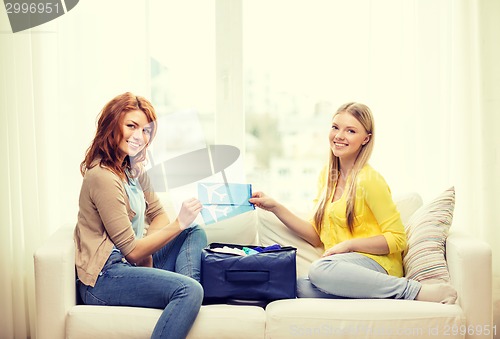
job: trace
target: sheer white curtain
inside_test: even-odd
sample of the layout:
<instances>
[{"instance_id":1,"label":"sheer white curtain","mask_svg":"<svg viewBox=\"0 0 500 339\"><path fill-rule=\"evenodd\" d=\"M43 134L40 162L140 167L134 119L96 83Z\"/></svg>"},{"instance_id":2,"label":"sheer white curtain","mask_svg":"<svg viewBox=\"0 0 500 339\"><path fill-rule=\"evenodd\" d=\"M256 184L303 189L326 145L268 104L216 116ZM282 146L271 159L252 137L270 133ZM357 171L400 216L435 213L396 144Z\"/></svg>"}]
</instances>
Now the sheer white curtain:
<instances>
[{"instance_id":1,"label":"sheer white curtain","mask_svg":"<svg viewBox=\"0 0 500 339\"><path fill-rule=\"evenodd\" d=\"M3 153L0 169L0 231L0 338L36 338L33 259L34 250L56 229L64 225L72 226L76 220L78 195L81 183L79 165L95 131L95 120L102 106L115 95L128 90L147 97L149 93L149 58L147 44L146 3L127 0L95 1L81 1L75 9L54 21L30 30L12 34L5 11L0 11L0 137Z\"/></svg>"},{"instance_id":2,"label":"sheer white curtain","mask_svg":"<svg viewBox=\"0 0 500 339\"><path fill-rule=\"evenodd\" d=\"M500 270L500 230L497 225L498 194L500 193L500 183L498 176L500 169L500 137L496 129L500 122L498 111L500 103L500 69L498 62L500 55L500 1L450 1L447 8L451 13L449 24L451 32L449 39L449 60L450 66L448 83L441 84L441 88L447 88L449 94L446 102L447 112L430 116L429 122L440 120L442 125L448 125L445 141L447 145L442 155L447 166L440 173L441 178L449 177L449 182L457 187L457 204L455 210L456 226L460 225L463 230L488 242L493 248L493 272L496 283L496 293L499 294ZM429 150L433 153L433 134L422 134L431 136L426 143ZM496 299L497 311L500 312L500 301ZM423 130L433 129L431 124ZM438 144L434 146L443 150Z\"/></svg>"},{"instance_id":3,"label":"sheer white curtain","mask_svg":"<svg viewBox=\"0 0 500 339\"><path fill-rule=\"evenodd\" d=\"M500 100L500 69L498 63L500 55L500 3L496 1L471 1L463 0L421 1L393 1L393 13L387 1L371 2L372 20L381 20L380 25L372 22L372 28L381 31L373 33L375 45L386 44L388 49L397 55L379 55L379 59L386 58L385 66L372 70L372 79L386 79L381 83L395 84L378 87L372 83L375 112L380 109L391 114L384 114L383 121L378 121L379 138L374 157L377 165L391 182L393 188L419 191L427 202L449 186L454 185L457 193L454 226L492 244L494 261L494 276L500 277L500 252L496 250L500 244L500 231L495 222L500 184L497 174L500 170L499 157L500 139L496 129L500 122L498 111ZM391 31L382 24L383 12L399 14L400 26L405 33ZM405 65L403 69L393 72L394 65ZM405 63L398 62L400 58L406 59ZM394 50L394 45L399 46L399 50ZM385 138L390 134L395 138ZM383 36L393 38L385 40Z\"/></svg>"},{"instance_id":4,"label":"sheer white curtain","mask_svg":"<svg viewBox=\"0 0 500 339\"><path fill-rule=\"evenodd\" d=\"M57 129L55 118L57 110L55 74L57 70L56 61L53 57L56 44L56 37L53 25L45 25L43 33L38 29L30 33L10 34L6 17L2 17L0 38L1 56L0 108L1 114L0 135L3 151L2 164L0 168L1 193L0 216L1 233L0 240L0 303L2 310L0 318L0 330L2 338L26 338L33 335L35 314L33 268L33 250L49 233L49 223L57 221L48 217L53 203L58 200L51 182L55 174L52 167L54 158L49 149L54 145L50 136L51 126Z\"/></svg>"},{"instance_id":5,"label":"sheer white curtain","mask_svg":"<svg viewBox=\"0 0 500 339\"><path fill-rule=\"evenodd\" d=\"M500 186L499 173L500 137L496 130L500 122L498 111L500 103L500 68L498 62L500 58L500 2L493 0L480 1L456 0L418 0L371 2L373 46L385 45L390 53L382 53L372 58L378 67L371 70L372 91L371 96L376 111L384 111L382 121L377 121L379 135L374 158L393 188L419 191L427 202L449 186L454 185L457 192L454 227L478 237L490 243L493 249L494 264L493 271L499 289L500 267L500 230L496 223ZM402 31L391 31L389 26L384 26L383 18L389 18L387 12L397 16ZM388 86L376 86L377 79ZM497 306L500 312L500 301L496 300ZM393 67L405 66L395 71Z\"/></svg>"}]
</instances>

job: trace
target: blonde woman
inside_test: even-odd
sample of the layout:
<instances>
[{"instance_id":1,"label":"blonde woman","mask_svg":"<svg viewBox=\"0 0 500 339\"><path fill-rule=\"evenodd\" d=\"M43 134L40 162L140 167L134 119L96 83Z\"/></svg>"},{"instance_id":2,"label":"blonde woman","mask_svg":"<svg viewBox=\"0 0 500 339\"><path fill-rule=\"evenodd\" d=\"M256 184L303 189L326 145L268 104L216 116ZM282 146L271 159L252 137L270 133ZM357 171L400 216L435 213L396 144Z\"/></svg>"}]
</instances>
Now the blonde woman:
<instances>
[{"instance_id":1,"label":"blonde woman","mask_svg":"<svg viewBox=\"0 0 500 339\"><path fill-rule=\"evenodd\" d=\"M423 284L403 277L402 253L406 246L406 233L389 188L383 177L368 164L374 145L374 121L370 109L364 104L352 102L341 106L333 116L329 139L330 149L329 162L320 175L319 182L319 190L314 216L311 221L303 220L295 215L283 205L261 192L256 192L250 201L258 207L272 212L289 228L302 238L315 246L323 246L325 250L322 258L312 263L308 278L298 280L298 297L348 298L384 298L411 299L444 303L454 303L457 297L456 292L449 284Z\"/></svg>"}]
</instances>

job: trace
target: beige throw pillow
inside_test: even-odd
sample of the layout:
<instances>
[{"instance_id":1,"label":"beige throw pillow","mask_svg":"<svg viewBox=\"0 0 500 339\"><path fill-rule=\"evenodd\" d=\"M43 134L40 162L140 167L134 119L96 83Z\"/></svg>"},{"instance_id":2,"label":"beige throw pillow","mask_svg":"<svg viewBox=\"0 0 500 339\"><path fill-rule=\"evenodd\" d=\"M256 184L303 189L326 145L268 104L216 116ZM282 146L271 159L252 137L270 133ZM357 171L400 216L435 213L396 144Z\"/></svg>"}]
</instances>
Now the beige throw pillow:
<instances>
[{"instance_id":1,"label":"beige throw pillow","mask_svg":"<svg viewBox=\"0 0 500 339\"><path fill-rule=\"evenodd\" d=\"M438 280L449 282L450 279L447 264L445 258L445 244L452 222L455 203L455 188L451 187L438 196L438 197L429 203L423 206L415 212L405 225L408 241L408 246L403 258L403 263L405 274L407 278L419 281L430 280Z\"/></svg>"}]
</instances>

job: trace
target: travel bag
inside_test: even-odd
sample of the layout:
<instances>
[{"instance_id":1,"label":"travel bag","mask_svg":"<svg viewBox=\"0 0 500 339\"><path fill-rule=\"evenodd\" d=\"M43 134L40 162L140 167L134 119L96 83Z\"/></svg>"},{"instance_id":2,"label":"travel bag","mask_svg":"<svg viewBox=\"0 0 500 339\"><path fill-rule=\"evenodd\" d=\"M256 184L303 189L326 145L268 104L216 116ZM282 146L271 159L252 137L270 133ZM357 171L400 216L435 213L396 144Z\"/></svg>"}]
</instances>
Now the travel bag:
<instances>
[{"instance_id":1,"label":"travel bag","mask_svg":"<svg viewBox=\"0 0 500 339\"><path fill-rule=\"evenodd\" d=\"M201 275L201 282L204 289L205 303L218 302L231 303L240 301L244 304L259 303L267 303L274 300L296 298L296 247L274 245L264 249L258 246L217 243L212 243L202 250ZM251 249L254 254L242 255L230 253L221 253L216 250L225 247L243 250ZM256 250L263 251L255 254Z\"/></svg>"}]
</instances>

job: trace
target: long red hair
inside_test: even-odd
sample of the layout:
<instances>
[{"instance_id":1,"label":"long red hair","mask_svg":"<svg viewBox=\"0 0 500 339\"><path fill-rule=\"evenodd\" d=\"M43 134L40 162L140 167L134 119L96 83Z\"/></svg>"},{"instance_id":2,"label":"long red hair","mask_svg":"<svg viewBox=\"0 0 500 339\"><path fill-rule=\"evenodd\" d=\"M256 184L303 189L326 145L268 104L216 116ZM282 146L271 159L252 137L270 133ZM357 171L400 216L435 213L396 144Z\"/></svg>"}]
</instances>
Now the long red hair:
<instances>
[{"instance_id":1,"label":"long red hair","mask_svg":"<svg viewBox=\"0 0 500 339\"><path fill-rule=\"evenodd\" d=\"M143 97L127 92L117 96L107 103L101 111L98 117L97 128L95 136L91 144L85 154L85 158L80 165L81 176L85 175L86 171L96 165L95 160L100 159L99 165L108 168L122 178L126 177L126 169L130 172L132 176L136 175L140 169L140 164L146 160L146 153L147 147L152 141L156 133L157 127L156 121L157 119L155 110L151 103ZM132 159L127 155L123 161L121 161L119 145L123 137L122 126L125 113L136 110L139 110L145 113L148 120L152 127L151 135L147 145Z\"/></svg>"}]
</instances>

